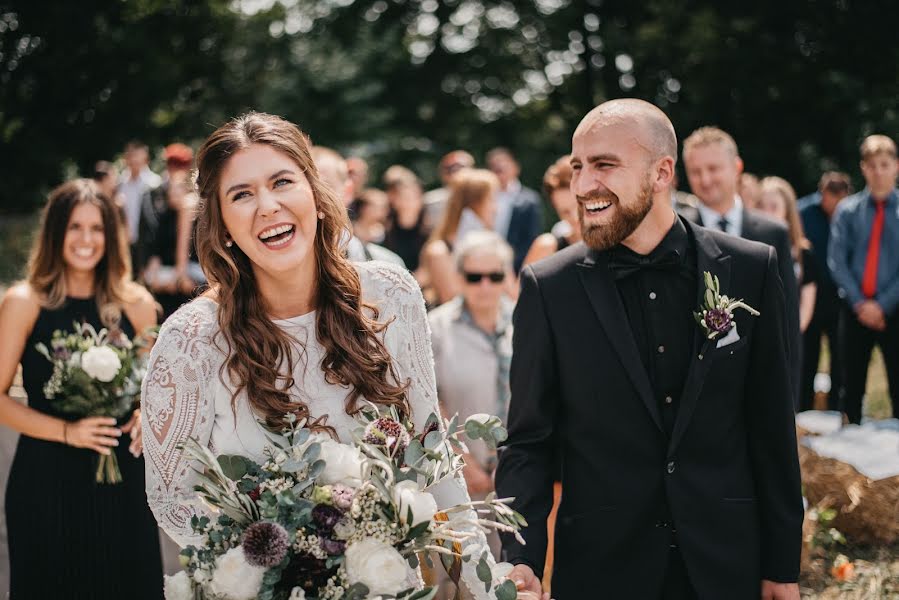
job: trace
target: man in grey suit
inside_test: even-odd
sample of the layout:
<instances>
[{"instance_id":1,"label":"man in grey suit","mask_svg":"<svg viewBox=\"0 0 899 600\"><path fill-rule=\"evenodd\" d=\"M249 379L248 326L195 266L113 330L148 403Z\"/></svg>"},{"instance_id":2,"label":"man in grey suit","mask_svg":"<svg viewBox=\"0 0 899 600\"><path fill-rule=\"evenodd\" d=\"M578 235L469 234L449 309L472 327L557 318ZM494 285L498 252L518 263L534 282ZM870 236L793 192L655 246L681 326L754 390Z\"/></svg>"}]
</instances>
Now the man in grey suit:
<instances>
[{"instance_id":1,"label":"man in grey suit","mask_svg":"<svg viewBox=\"0 0 899 600\"><path fill-rule=\"evenodd\" d=\"M798 400L801 367L798 286L788 231L783 225L746 207L737 191L744 164L739 155L737 146L732 136L717 127L701 127L684 140L682 154L690 187L699 201L696 207L680 207L679 212L688 219L703 226L750 240L764 243L774 247L778 256L778 269L784 288L786 309L785 332L795 405Z\"/></svg>"},{"instance_id":2,"label":"man in grey suit","mask_svg":"<svg viewBox=\"0 0 899 600\"><path fill-rule=\"evenodd\" d=\"M543 220L541 198L535 190L523 186L519 180L520 166L508 148L497 147L489 151L486 156L487 167L496 175L500 182L500 188L497 198L497 212L494 224L494 230L506 239L515 252L514 265L516 273L520 270L525 257L532 243L543 230Z\"/></svg>"}]
</instances>

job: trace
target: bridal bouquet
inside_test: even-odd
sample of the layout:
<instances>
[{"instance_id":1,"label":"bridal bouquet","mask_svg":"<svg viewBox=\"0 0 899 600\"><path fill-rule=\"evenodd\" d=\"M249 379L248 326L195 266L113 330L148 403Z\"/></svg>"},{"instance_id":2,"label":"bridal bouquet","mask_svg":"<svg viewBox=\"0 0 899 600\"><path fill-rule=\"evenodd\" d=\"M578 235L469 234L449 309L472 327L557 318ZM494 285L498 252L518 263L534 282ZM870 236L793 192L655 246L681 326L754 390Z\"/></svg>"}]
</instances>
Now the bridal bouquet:
<instances>
[{"instance_id":1,"label":"bridal bouquet","mask_svg":"<svg viewBox=\"0 0 899 600\"><path fill-rule=\"evenodd\" d=\"M416 573L420 556L430 564L430 552L436 552L453 579L458 582L463 561L475 561L478 579L499 600L514 600L517 595L514 584L504 578L512 566L504 564L489 568L488 547L469 542L487 527L516 534L526 523L506 502L491 495L485 501L466 503L440 511L429 489L456 475L462 466L460 433L495 446L507 436L498 418L481 415L473 416L461 427L431 414L424 431L414 432L411 424L391 409L384 415L372 410L363 411L353 445L343 444L303 427L305 423L289 414L283 436L272 437L263 464L238 455L216 456L192 439L182 446L188 456L203 466L195 490L218 516L192 518L193 531L205 537L203 545L186 547L179 556L186 570L165 580L166 600L360 600L367 599L428 600L436 594L436 588L423 588Z\"/></svg>"},{"instance_id":2,"label":"bridal bouquet","mask_svg":"<svg viewBox=\"0 0 899 600\"><path fill-rule=\"evenodd\" d=\"M104 328L98 332L90 325L75 322L73 334L56 330L52 336L49 350L43 342L36 345L36 350L52 363L53 371L43 390L46 398L60 411L78 418L101 416L120 419L130 414L139 402L142 381L146 371L146 360L138 351L147 345L149 335L141 335L131 340L121 330L109 331ZM122 478L115 452L100 456L95 478L98 483L120 483Z\"/></svg>"}]
</instances>

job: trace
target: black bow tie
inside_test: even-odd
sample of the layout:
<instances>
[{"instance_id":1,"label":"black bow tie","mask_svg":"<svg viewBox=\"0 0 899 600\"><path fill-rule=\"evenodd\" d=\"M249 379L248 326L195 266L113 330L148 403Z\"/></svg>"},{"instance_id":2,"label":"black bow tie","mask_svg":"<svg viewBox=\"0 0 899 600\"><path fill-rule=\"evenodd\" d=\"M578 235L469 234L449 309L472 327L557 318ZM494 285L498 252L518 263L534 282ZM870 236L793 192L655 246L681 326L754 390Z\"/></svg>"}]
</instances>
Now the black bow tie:
<instances>
[{"instance_id":1,"label":"black bow tie","mask_svg":"<svg viewBox=\"0 0 899 600\"><path fill-rule=\"evenodd\" d=\"M608 266L616 280L621 279L645 269L656 270L677 269L681 263L681 257L677 250L669 250L655 255L643 256L628 252L613 252L609 259Z\"/></svg>"}]
</instances>

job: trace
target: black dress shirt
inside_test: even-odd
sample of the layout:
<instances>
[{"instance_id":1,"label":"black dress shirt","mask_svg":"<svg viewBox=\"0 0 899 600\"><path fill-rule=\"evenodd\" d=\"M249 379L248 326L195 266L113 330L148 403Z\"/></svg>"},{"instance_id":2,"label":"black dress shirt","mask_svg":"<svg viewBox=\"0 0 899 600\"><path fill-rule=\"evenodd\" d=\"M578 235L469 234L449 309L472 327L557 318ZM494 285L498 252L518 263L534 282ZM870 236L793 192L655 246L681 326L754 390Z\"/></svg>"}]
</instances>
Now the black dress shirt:
<instances>
[{"instance_id":1,"label":"black dress shirt","mask_svg":"<svg viewBox=\"0 0 899 600\"><path fill-rule=\"evenodd\" d=\"M693 314L697 307L696 250L683 223L678 217L672 227L657 247L646 258L621 245L616 248L610 261L618 259L626 261L641 260L648 262L676 254L675 264L637 270L617 279L617 286L644 367L648 375L653 392L659 404L665 428L670 437L693 351L694 336L697 326Z\"/></svg>"}]
</instances>

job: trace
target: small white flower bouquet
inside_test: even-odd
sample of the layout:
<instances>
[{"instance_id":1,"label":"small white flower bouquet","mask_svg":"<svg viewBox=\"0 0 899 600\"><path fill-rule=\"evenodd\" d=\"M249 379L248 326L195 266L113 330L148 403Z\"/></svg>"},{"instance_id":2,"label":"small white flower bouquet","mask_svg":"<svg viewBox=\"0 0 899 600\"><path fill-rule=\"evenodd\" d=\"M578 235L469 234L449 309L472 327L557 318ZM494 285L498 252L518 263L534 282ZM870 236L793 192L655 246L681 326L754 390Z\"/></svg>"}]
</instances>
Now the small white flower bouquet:
<instances>
[{"instance_id":1,"label":"small white flower bouquet","mask_svg":"<svg viewBox=\"0 0 899 600\"><path fill-rule=\"evenodd\" d=\"M470 418L463 429L432 414L424 431L415 433L410 423L391 408L385 416L366 408L353 445L342 444L321 433L313 433L289 414L283 436L272 437L263 465L237 455L216 456L192 439L183 446L187 455L201 464L199 483L194 487L202 500L218 514L216 519L194 517L192 527L206 539L203 546L189 546L180 553L185 571L165 581L166 600L362 600L367 599L428 600L436 594L436 588L422 588L414 571L421 555L429 562L429 552L437 552L452 577L458 581L462 561L476 561L478 579L499 600L513 600L518 596L514 584L504 578L509 565L488 566L488 547L470 542L486 527L516 534L527 523L503 501L492 495L485 501L467 503L441 511L429 490L462 469L460 433L495 444L507 436L498 418L481 415Z\"/></svg>"},{"instance_id":2,"label":"small white flower bouquet","mask_svg":"<svg viewBox=\"0 0 899 600\"><path fill-rule=\"evenodd\" d=\"M130 340L121 330L108 331L105 327L98 332L90 325L75 322L72 333L57 330L53 333L49 350L43 342L36 345L36 350L52 363L53 371L43 390L46 397L61 412L79 418L101 416L120 419L130 414L139 404L142 380L146 372L146 360L139 350L146 346L156 329ZM115 452L100 456L95 478L98 483L120 483L122 479Z\"/></svg>"}]
</instances>

